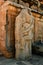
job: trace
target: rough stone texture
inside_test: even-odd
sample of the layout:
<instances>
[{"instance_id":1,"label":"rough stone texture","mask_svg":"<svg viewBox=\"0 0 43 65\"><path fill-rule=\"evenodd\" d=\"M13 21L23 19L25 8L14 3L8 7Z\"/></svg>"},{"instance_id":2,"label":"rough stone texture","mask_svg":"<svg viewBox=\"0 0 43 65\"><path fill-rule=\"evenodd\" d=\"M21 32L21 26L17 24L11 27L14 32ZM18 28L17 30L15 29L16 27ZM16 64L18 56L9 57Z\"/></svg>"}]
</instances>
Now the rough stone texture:
<instances>
[{"instance_id":1,"label":"rough stone texture","mask_svg":"<svg viewBox=\"0 0 43 65\"><path fill-rule=\"evenodd\" d=\"M32 13L32 14L34 17L34 22L35 20L34 25L34 34L35 32L34 40L37 41L35 40L39 40L43 41L43 16L39 15L41 14Z\"/></svg>"},{"instance_id":2,"label":"rough stone texture","mask_svg":"<svg viewBox=\"0 0 43 65\"><path fill-rule=\"evenodd\" d=\"M29 3L26 3L21 0L9 0L7 1L11 1L22 5L26 7L29 7Z\"/></svg>"},{"instance_id":3,"label":"rough stone texture","mask_svg":"<svg viewBox=\"0 0 43 65\"><path fill-rule=\"evenodd\" d=\"M3 57L0 57L0 65L43 65L43 57L34 55L29 59L29 58L24 61L22 60L18 60L18 61L14 59L7 59Z\"/></svg>"},{"instance_id":4,"label":"rough stone texture","mask_svg":"<svg viewBox=\"0 0 43 65\"><path fill-rule=\"evenodd\" d=\"M35 10L38 10L38 7L34 5L32 5L31 8Z\"/></svg>"},{"instance_id":5,"label":"rough stone texture","mask_svg":"<svg viewBox=\"0 0 43 65\"><path fill-rule=\"evenodd\" d=\"M26 7L29 7L29 3L26 3L21 0L19 2L19 4L20 4Z\"/></svg>"},{"instance_id":6,"label":"rough stone texture","mask_svg":"<svg viewBox=\"0 0 43 65\"><path fill-rule=\"evenodd\" d=\"M40 18L41 17L42 19L43 16L42 16L39 14L32 12L32 14L34 17L35 18Z\"/></svg>"},{"instance_id":7,"label":"rough stone texture","mask_svg":"<svg viewBox=\"0 0 43 65\"><path fill-rule=\"evenodd\" d=\"M34 24L34 19L32 15L31 16L31 12L26 9L23 9L20 13L16 18L15 25L15 41L16 45L15 43L16 51L16 58L24 59L30 56L31 56L32 52L31 54L32 51L31 50L31 44L33 39L34 33L33 34Z\"/></svg>"},{"instance_id":8,"label":"rough stone texture","mask_svg":"<svg viewBox=\"0 0 43 65\"><path fill-rule=\"evenodd\" d=\"M0 0L0 7L4 2L4 0Z\"/></svg>"},{"instance_id":9,"label":"rough stone texture","mask_svg":"<svg viewBox=\"0 0 43 65\"><path fill-rule=\"evenodd\" d=\"M0 0L0 6L4 4L4 0ZM2 54L0 50L0 56ZM1 22L0 21L0 23L1 23ZM1 35L1 34L0 33L0 35Z\"/></svg>"},{"instance_id":10,"label":"rough stone texture","mask_svg":"<svg viewBox=\"0 0 43 65\"><path fill-rule=\"evenodd\" d=\"M11 6L8 6L9 2L5 2L7 3L4 3L2 7L0 9L0 48L1 52L5 55L3 56L10 58L8 57L12 57L12 53L7 51L6 42L6 13L8 17L8 23L9 21L8 26L8 30L7 35L8 33L7 37L8 35L8 41L7 41L9 45L8 46L10 45L10 41L14 42L12 41L14 41L14 37L13 39L14 35L13 37L14 31L13 28L15 27L13 25L15 24L13 24L15 20L15 18L19 12L20 10L15 7ZM10 37L10 31L12 36L12 37ZM8 10L8 13L5 11ZM13 45L15 43L11 44ZM11 38L11 40L9 39ZM13 31L12 32L12 30L13 30Z\"/></svg>"},{"instance_id":11,"label":"rough stone texture","mask_svg":"<svg viewBox=\"0 0 43 65\"><path fill-rule=\"evenodd\" d=\"M36 18L35 21L35 40L39 40L43 41L43 19Z\"/></svg>"}]
</instances>

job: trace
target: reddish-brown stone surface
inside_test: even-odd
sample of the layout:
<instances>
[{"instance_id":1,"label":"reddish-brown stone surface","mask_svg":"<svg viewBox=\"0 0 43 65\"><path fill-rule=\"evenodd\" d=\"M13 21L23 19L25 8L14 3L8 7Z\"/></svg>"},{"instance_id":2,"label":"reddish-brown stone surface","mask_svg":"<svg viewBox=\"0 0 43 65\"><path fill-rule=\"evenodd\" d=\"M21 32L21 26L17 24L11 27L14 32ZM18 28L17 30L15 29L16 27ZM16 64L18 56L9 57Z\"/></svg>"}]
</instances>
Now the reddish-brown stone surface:
<instances>
[{"instance_id":1,"label":"reddish-brown stone surface","mask_svg":"<svg viewBox=\"0 0 43 65\"><path fill-rule=\"evenodd\" d=\"M35 42L36 40L40 40L43 41L43 16L39 15L41 14L32 13L32 14L34 17L34 30L35 34L34 36L35 40L34 38Z\"/></svg>"},{"instance_id":2,"label":"reddish-brown stone surface","mask_svg":"<svg viewBox=\"0 0 43 65\"><path fill-rule=\"evenodd\" d=\"M39 40L43 41L43 19L36 18L35 21L35 40Z\"/></svg>"},{"instance_id":3,"label":"reddish-brown stone surface","mask_svg":"<svg viewBox=\"0 0 43 65\"><path fill-rule=\"evenodd\" d=\"M0 0L0 7L4 2L4 0Z\"/></svg>"},{"instance_id":4,"label":"reddish-brown stone surface","mask_svg":"<svg viewBox=\"0 0 43 65\"><path fill-rule=\"evenodd\" d=\"M11 40L12 41L14 41L14 37L13 39L14 35L13 37L14 29L13 31L14 26L13 26L15 23L15 18L17 15L19 11L19 9L17 9L17 8L12 6L8 6L8 3L10 2L6 2L0 9L1 9L0 12L0 48L1 52L5 55L3 56L10 58L8 57L12 57L12 53L7 51L6 44L6 31L5 27L6 23L6 12L7 14L6 10L8 10L8 15L7 13L8 19L8 23L9 21L8 28L8 41L10 45L10 31L11 33L11 37L12 35ZM12 27L12 28L11 29L11 27ZM13 43L14 45L14 42Z\"/></svg>"}]
</instances>

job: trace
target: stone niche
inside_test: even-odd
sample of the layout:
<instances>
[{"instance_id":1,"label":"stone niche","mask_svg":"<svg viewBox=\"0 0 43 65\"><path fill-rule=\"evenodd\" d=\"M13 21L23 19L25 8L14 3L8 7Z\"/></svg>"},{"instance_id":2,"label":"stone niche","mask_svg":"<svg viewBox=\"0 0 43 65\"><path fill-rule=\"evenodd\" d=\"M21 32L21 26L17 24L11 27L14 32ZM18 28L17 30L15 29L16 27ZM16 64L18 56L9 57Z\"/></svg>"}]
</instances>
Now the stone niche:
<instances>
[{"instance_id":1,"label":"stone niche","mask_svg":"<svg viewBox=\"0 0 43 65\"><path fill-rule=\"evenodd\" d=\"M13 7L13 3L8 1L7 1L3 4L4 5L0 7L0 50L3 55L8 58L13 57L14 51L12 51L16 49L14 49L15 45L15 40L14 38L15 34L14 36L15 23L15 19L16 17L19 13L21 9L14 6ZM11 4L12 3L12 5L8 5Z\"/></svg>"},{"instance_id":2,"label":"stone niche","mask_svg":"<svg viewBox=\"0 0 43 65\"><path fill-rule=\"evenodd\" d=\"M24 8L23 10L22 6L9 1L6 1L3 5L2 7L1 5L0 14L0 49L4 56L8 58L15 56L16 59L26 59L26 58L31 56L32 55L32 51L31 46L33 41L34 33L34 19L32 15L30 10Z\"/></svg>"}]
</instances>

